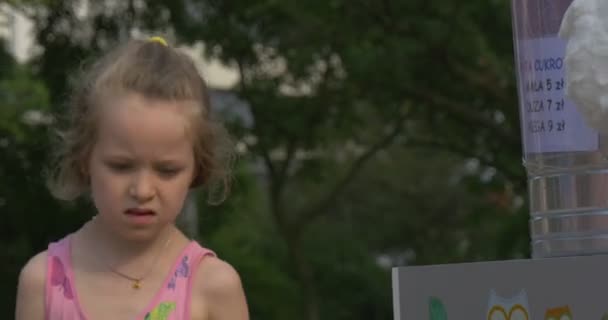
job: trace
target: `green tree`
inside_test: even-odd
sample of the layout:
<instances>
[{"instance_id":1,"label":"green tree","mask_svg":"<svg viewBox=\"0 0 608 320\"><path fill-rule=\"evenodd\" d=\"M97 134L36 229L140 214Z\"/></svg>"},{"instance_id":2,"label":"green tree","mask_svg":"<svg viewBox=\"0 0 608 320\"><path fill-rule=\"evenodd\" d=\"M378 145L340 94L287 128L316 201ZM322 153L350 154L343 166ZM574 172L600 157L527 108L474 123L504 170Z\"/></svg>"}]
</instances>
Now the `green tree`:
<instances>
[{"instance_id":1,"label":"green tree","mask_svg":"<svg viewBox=\"0 0 608 320\"><path fill-rule=\"evenodd\" d=\"M522 197L525 187L521 156L512 59L509 1L472 1L465 3L442 1L254 1L148 1L140 5L130 0L110 6L106 1L95 2L86 16L78 16L74 0L59 0L33 4L28 10L35 19L37 39L43 50L35 61L36 71L49 89L51 105L59 109L69 78L78 67L74 62L90 56L130 33L131 28L147 31L171 30L178 42L204 42L207 56L217 58L239 71L240 80L233 92L248 104L253 126L232 122L232 129L247 146L249 163L263 163L263 179L255 185L264 189L253 194L266 198L261 201L236 201L228 211L243 218L249 204L263 208L256 217L265 239L245 231L247 219L216 221L220 230L210 240L221 246L241 248L243 242L252 242L252 251L237 249L229 253L245 264L252 277L272 279L272 285L264 290L262 281L248 284L261 292L289 291L280 312L271 313L268 300L254 299L259 317L289 317L308 319L357 317L354 313L343 312L337 304L345 302L353 291L370 293L350 297L349 307L363 300L370 311L361 313L363 318L386 318L386 307L376 307L384 289L373 284L388 275L377 267L373 259L395 248L415 250L415 264L511 257L521 252L528 234L523 212L473 197L513 192L515 198ZM389 203L388 222L377 228L377 236L360 240L353 231L369 227L370 215ZM434 151L426 157L457 155L453 163L409 160L401 163L401 152L411 153L412 148ZM480 170L459 180L457 186L446 185L445 176L459 171L470 158L480 163ZM355 192L356 188L379 187L390 184L388 195L406 193L412 201L388 201L379 191ZM442 218L450 204L466 198L466 205L459 207L450 228ZM468 240L471 244L459 250L449 246L435 255L428 252L444 243ZM345 211L352 220L352 229L339 229ZM377 161L380 156L397 159L388 167ZM492 238L497 245L477 246L478 240ZM245 259L261 249L267 259ZM407 237L398 237L398 225L410 230ZM367 207L366 211L350 210L355 203ZM351 246L339 237L357 237ZM497 172L488 179L483 178L485 169ZM364 273L362 281L343 282ZM342 249L328 248L327 243L340 244ZM357 247L370 248L366 254L358 253ZM419 188L427 179L432 187ZM386 230L393 236L379 235ZM440 196L429 191L442 190ZM263 269L275 274L270 278ZM487 232L477 232L491 225ZM356 199L362 193L366 199Z\"/></svg>"},{"instance_id":2,"label":"green tree","mask_svg":"<svg viewBox=\"0 0 608 320\"><path fill-rule=\"evenodd\" d=\"M49 126L51 118L49 112L48 94L43 83L35 78L28 66L17 64L4 50L0 50L2 70L0 74L0 182L0 212L3 222L0 226L0 257L5 263L0 268L1 281L6 284L0 291L1 302L0 307L4 310L14 310L15 292L19 270L32 255L45 249L48 243L57 239L62 235L72 230L79 217L73 208L62 206L51 197L46 189L43 173L47 163L49 147Z\"/></svg>"},{"instance_id":3,"label":"green tree","mask_svg":"<svg viewBox=\"0 0 608 320\"><path fill-rule=\"evenodd\" d=\"M255 137L249 147L251 152L263 160L268 176L269 211L286 246L294 274L302 287L304 319L319 319L321 308L314 267L304 248L311 225L335 211L341 195L368 161L393 142L405 148L418 147L441 149L477 159L485 166L495 167L520 194L524 190L523 171L519 163L520 153L519 124L515 94L508 1L475 1L464 4L444 1L339 1L289 1L206 1L169 3L172 23L183 40L204 42L209 56L216 57L240 71L240 81L234 90L249 103L254 125L246 133ZM519 238L526 234L527 229L518 229Z\"/></svg>"}]
</instances>

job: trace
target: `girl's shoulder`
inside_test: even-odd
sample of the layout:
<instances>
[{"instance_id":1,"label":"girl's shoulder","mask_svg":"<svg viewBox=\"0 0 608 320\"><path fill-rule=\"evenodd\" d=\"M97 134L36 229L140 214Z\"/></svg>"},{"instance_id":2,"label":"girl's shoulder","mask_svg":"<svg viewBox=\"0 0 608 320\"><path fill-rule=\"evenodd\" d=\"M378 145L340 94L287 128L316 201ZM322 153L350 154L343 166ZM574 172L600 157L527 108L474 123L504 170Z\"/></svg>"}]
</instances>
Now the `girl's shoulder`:
<instances>
[{"instance_id":1,"label":"girl's shoulder","mask_svg":"<svg viewBox=\"0 0 608 320\"><path fill-rule=\"evenodd\" d=\"M223 291L233 289L239 289L241 286L241 281L238 272L227 262L219 258L213 250L201 245L197 240L191 240L190 247L197 252L202 257L194 268L194 277L195 288L204 293L220 293Z\"/></svg>"},{"instance_id":2,"label":"girl's shoulder","mask_svg":"<svg viewBox=\"0 0 608 320\"><path fill-rule=\"evenodd\" d=\"M197 274L195 280L196 286L202 298L205 299L205 304L212 307L211 312L219 319L247 319L247 309L244 292L240 277L237 271L228 263L214 256L209 256L202 260L197 269Z\"/></svg>"},{"instance_id":3,"label":"girl's shoulder","mask_svg":"<svg viewBox=\"0 0 608 320\"><path fill-rule=\"evenodd\" d=\"M202 260L198 267L197 274L198 272L197 281L200 289L210 292L221 292L228 289L237 287L237 288L241 286L241 282L240 277L236 270L228 263L214 256L209 256Z\"/></svg>"},{"instance_id":4,"label":"girl's shoulder","mask_svg":"<svg viewBox=\"0 0 608 320\"><path fill-rule=\"evenodd\" d=\"M24 289L28 289L32 287L39 289L44 287L46 279L47 259L47 252L46 250L37 254L29 259L29 260L20 271L19 280L19 288L24 287Z\"/></svg>"},{"instance_id":5,"label":"girl's shoulder","mask_svg":"<svg viewBox=\"0 0 608 320\"><path fill-rule=\"evenodd\" d=\"M16 319L42 319L44 315L44 307L45 287L47 264L47 251L43 251L30 258L21 270L19 276L17 294Z\"/></svg>"}]
</instances>

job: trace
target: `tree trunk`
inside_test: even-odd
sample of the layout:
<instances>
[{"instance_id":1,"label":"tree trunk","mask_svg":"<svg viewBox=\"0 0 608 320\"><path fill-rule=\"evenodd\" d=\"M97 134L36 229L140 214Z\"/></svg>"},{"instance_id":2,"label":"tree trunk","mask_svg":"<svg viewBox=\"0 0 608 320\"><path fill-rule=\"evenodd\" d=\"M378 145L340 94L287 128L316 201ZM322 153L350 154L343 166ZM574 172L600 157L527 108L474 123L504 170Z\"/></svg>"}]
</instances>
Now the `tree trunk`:
<instances>
[{"instance_id":1,"label":"tree trunk","mask_svg":"<svg viewBox=\"0 0 608 320\"><path fill-rule=\"evenodd\" d=\"M302 246L302 241L300 232L294 232L290 233L284 233L290 259L294 267L297 279L301 287L303 294L304 319L309 320L320 320L319 298L315 289L315 285L313 271L305 256Z\"/></svg>"}]
</instances>

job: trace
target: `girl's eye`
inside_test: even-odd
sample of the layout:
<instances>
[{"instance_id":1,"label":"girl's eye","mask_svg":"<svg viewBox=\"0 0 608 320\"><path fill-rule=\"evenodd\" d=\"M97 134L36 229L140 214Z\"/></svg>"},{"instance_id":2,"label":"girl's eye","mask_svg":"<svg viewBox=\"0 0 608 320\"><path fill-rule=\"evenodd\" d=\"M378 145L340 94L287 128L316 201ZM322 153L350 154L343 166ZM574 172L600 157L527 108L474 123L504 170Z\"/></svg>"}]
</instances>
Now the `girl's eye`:
<instances>
[{"instance_id":1,"label":"girl's eye","mask_svg":"<svg viewBox=\"0 0 608 320\"><path fill-rule=\"evenodd\" d=\"M180 169L170 168L159 168L158 171L161 175L169 177L174 176L180 172Z\"/></svg>"},{"instance_id":2,"label":"girl's eye","mask_svg":"<svg viewBox=\"0 0 608 320\"><path fill-rule=\"evenodd\" d=\"M131 169L133 167L129 164L125 163L109 163L108 165L113 171L120 172L125 172Z\"/></svg>"}]
</instances>

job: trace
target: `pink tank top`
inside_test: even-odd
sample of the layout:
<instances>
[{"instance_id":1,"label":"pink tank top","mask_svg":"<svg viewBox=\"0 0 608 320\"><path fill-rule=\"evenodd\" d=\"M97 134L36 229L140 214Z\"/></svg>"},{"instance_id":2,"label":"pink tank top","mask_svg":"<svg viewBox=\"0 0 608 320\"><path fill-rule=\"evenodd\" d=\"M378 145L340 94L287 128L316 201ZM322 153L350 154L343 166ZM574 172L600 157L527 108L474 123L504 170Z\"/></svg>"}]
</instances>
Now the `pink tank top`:
<instances>
[{"instance_id":1,"label":"pink tank top","mask_svg":"<svg viewBox=\"0 0 608 320\"><path fill-rule=\"evenodd\" d=\"M162 286L146 309L145 308L135 320L190 320L190 309L192 278L193 272L205 256L216 256L213 252L200 246L196 241L191 241L182 252L164 281ZM77 293L74 286L74 279L70 256L71 248L71 236L67 236L61 240L50 244L48 248L45 306L45 320L87 320L79 303Z\"/></svg>"}]
</instances>

